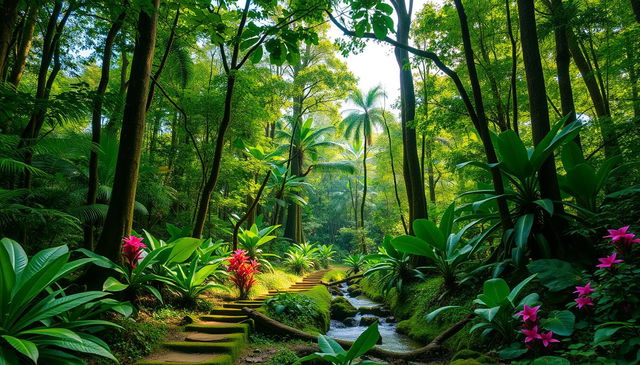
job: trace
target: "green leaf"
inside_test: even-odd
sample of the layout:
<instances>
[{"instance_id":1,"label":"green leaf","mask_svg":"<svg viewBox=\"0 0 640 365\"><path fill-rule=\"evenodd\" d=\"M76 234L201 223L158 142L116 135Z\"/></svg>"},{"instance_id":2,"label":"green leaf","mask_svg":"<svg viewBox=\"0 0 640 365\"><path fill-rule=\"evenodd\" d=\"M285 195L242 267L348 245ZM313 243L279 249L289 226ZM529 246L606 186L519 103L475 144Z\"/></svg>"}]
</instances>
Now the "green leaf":
<instances>
[{"instance_id":1,"label":"green leaf","mask_svg":"<svg viewBox=\"0 0 640 365\"><path fill-rule=\"evenodd\" d=\"M376 9L388 15L391 15L393 12L393 8L389 5L385 3L381 2L376 5Z\"/></svg>"},{"instance_id":2,"label":"green leaf","mask_svg":"<svg viewBox=\"0 0 640 365\"><path fill-rule=\"evenodd\" d=\"M259 63L262 59L264 51L264 50L263 46L258 46L253 52L250 57L251 62L255 64L255 63Z\"/></svg>"},{"instance_id":3,"label":"green leaf","mask_svg":"<svg viewBox=\"0 0 640 365\"><path fill-rule=\"evenodd\" d=\"M425 317L426 322L430 322L443 312L453 309L459 308L463 308L463 307L455 305L450 305L452 306L447 306L441 307L431 312L426 316Z\"/></svg>"},{"instance_id":4,"label":"green leaf","mask_svg":"<svg viewBox=\"0 0 640 365\"><path fill-rule=\"evenodd\" d=\"M321 351L325 353L336 354L341 354L346 352L336 341L324 335L320 335L318 338L318 344Z\"/></svg>"},{"instance_id":5,"label":"green leaf","mask_svg":"<svg viewBox=\"0 0 640 365\"><path fill-rule=\"evenodd\" d=\"M192 255L201 244L203 240L199 239L190 237L183 237L178 239L172 243L173 248L172 248L168 258L166 259L165 264L178 263L184 262L186 260Z\"/></svg>"},{"instance_id":6,"label":"green leaf","mask_svg":"<svg viewBox=\"0 0 640 365\"><path fill-rule=\"evenodd\" d=\"M536 274L533 274L522 281L512 289L507 298L512 304L514 303L520 292L528 283L536 277Z\"/></svg>"},{"instance_id":7,"label":"green leaf","mask_svg":"<svg viewBox=\"0 0 640 365\"><path fill-rule=\"evenodd\" d=\"M533 261L527 265L529 272L537 274L537 277L541 284L553 292L557 292L583 283L584 279L582 272L573 267L573 265L566 261L555 259L543 259L539 260Z\"/></svg>"},{"instance_id":8,"label":"green leaf","mask_svg":"<svg viewBox=\"0 0 640 365\"><path fill-rule=\"evenodd\" d=\"M413 223L413 228L415 236L426 242L430 245L441 251L445 251L446 238L434 222L426 219L416 219Z\"/></svg>"},{"instance_id":9,"label":"green leaf","mask_svg":"<svg viewBox=\"0 0 640 365\"><path fill-rule=\"evenodd\" d=\"M539 206L543 209L547 211L549 215L553 215L554 209L553 202L549 199L539 199L532 202L535 204Z\"/></svg>"},{"instance_id":10,"label":"green leaf","mask_svg":"<svg viewBox=\"0 0 640 365\"><path fill-rule=\"evenodd\" d=\"M498 278L494 278L485 281L483 287L483 293L477 297L482 300L489 307L493 307L500 306L507 298L510 292L508 285L504 279Z\"/></svg>"},{"instance_id":11,"label":"green leaf","mask_svg":"<svg viewBox=\"0 0 640 365\"><path fill-rule=\"evenodd\" d=\"M597 330L594 334L594 338L593 343L597 345L599 343L603 341L609 340L616 332L625 327L605 327Z\"/></svg>"},{"instance_id":12,"label":"green leaf","mask_svg":"<svg viewBox=\"0 0 640 365\"><path fill-rule=\"evenodd\" d=\"M492 322L495 317L498 313L500 309L500 305L495 307L487 308L479 308L474 310L474 313L481 317L487 321Z\"/></svg>"},{"instance_id":13,"label":"green leaf","mask_svg":"<svg viewBox=\"0 0 640 365\"><path fill-rule=\"evenodd\" d=\"M122 291L128 288L130 286L127 284L121 283L120 281L112 277L108 277L104 283L103 285L103 289L101 290L112 292L117 292Z\"/></svg>"},{"instance_id":14,"label":"green leaf","mask_svg":"<svg viewBox=\"0 0 640 365\"><path fill-rule=\"evenodd\" d=\"M30 341L20 339L7 335L3 335L2 338L6 340L12 347L22 354L26 356L31 359L35 363L37 363L39 355L38 349L34 343Z\"/></svg>"},{"instance_id":15,"label":"green leaf","mask_svg":"<svg viewBox=\"0 0 640 365\"><path fill-rule=\"evenodd\" d=\"M8 255L9 261L10 261L15 273L15 275L19 276L27 265L28 263L28 258L24 250L21 245L17 242L8 238L4 238L0 241L5 249Z\"/></svg>"},{"instance_id":16,"label":"green leaf","mask_svg":"<svg viewBox=\"0 0 640 365\"><path fill-rule=\"evenodd\" d=\"M570 361L561 357L553 356L542 356L544 357L539 357L534 360L531 364L532 365L571 365Z\"/></svg>"},{"instance_id":17,"label":"green leaf","mask_svg":"<svg viewBox=\"0 0 640 365\"><path fill-rule=\"evenodd\" d=\"M527 352L528 352L528 349L523 347L520 343L514 343L509 347L504 349L498 352L500 358L503 359L508 360L515 359L523 355Z\"/></svg>"},{"instance_id":18,"label":"green leaf","mask_svg":"<svg viewBox=\"0 0 640 365\"><path fill-rule=\"evenodd\" d=\"M357 338L351 347L348 351L346 355L346 359L352 360L357 358L364 354L376 344L380 338L380 335L378 329L378 322L374 322Z\"/></svg>"},{"instance_id":19,"label":"green leaf","mask_svg":"<svg viewBox=\"0 0 640 365\"><path fill-rule=\"evenodd\" d=\"M495 146L501 162L504 169L521 179L523 179L532 174L532 168L527 151L524 144L515 132L511 130L508 130L497 135L492 134L491 138Z\"/></svg>"},{"instance_id":20,"label":"green leaf","mask_svg":"<svg viewBox=\"0 0 640 365\"><path fill-rule=\"evenodd\" d=\"M562 336L569 336L573 333L574 329L575 321L575 315L571 311L567 310L560 311L553 311L549 314L547 318L542 320L541 323L542 327L550 331L553 331L553 333Z\"/></svg>"},{"instance_id":21,"label":"green leaf","mask_svg":"<svg viewBox=\"0 0 640 365\"><path fill-rule=\"evenodd\" d=\"M520 249L524 249L526 247L533 224L535 215L531 213L519 217L515 225L514 230L514 237L516 246Z\"/></svg>"},{"instance_id":22,"label":"green leaf","mask_svg":"<svg viewBox=\"0 0 640 365\"><path fill-rule=\"evenodd\" d=\"M398 251L411 254L427 257L435 261L435 254L432 247L424 241L419 238L412 236L407 235L403 235L393 239L391 243Z\"/></svg>"},{"instance_id":23,"label":"green leaf","mask_svg":"<svg viewBox=\"0 0 640 365\"><path fill-rule=\"evenodd\" d=\"M443 236L448 237L452 233L455 215L455 200L447 208L443 214L440 223L439 228Z\"/></svg>"}]
</instances>

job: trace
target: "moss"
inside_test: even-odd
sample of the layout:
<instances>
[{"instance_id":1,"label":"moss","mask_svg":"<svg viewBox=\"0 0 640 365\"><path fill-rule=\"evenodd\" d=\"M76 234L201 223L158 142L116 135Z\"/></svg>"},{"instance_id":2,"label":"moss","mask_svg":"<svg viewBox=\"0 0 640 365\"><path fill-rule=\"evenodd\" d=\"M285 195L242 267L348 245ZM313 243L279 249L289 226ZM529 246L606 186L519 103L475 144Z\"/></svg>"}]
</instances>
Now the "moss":
<instances>
[{"instance_id":1,"label":"moss","mask_svg":"<svg viewBox=\"0 0 640 365\"><path fill-rule=\"evenodd\" d=\"M331 270L324 274L322 281L330 283L331 282L342 280L346 278L347 274L345 270Z\"/></svg>"},{"instance_id":2,"label":"moss","mask_svg":"<svg viewBox=\"0 0 640 365\"><path fill-rule=\"evenodd\" d=\"M450 361L450 365L480 365L484 364L474 359L462 359L460 360L455 360L451 362Z\"/></svg>"},{"instance_id":3,"label":"moss","mask_svg":"<svg viewBox=\"0 0 640 365\"><path fill-rule=\"evenodd\" d=\"M299 293L288 293L280 294L266 302L258 311L267 315L273 319L295 328L314 334L324 333L329 329L330 321L330 314L331 296L324 285L317 285L310 289Z\"/></svg>"},{"instance_id":4,"label":"moss","mask_svg":"<svg viewBox=\"0 0 640 365\"><path fill-rule=\"evenodd\" d=\"M346 318L355 316L358 310L345 298L341 296L334 298L331 302L331 306L330 310L332 319L343 321Z\"/></svg>"},{"instance_id":5,"label":"moss","mask_svg":"<svg viewBox=\"0 0 640 365\"><path fill-rule=\"evenodd\" d=\"M445 311L428 325L424 319L427 314L444 305L458 305L470 307L476 294L474 290L462 289L456 292L446 294L441 298L443 291L442 287L443 279L438 277L428 278L422 282L407 284L401 297L394 288L385 296L382 291L380 284L376 276L364 278L359 284L364 294L376 301L383 302L391 309L395 317L401 320L398 324L398 332L405 334L423 343L427 343L466 315L465 310L457 310ZM468 336L469 325L447 341L444 345L454 350L463 348L476 347L480 342L479 336Z\"/></svg>"},{"instance_id":6,"label":"moss","mask_svg":"<svg viewBox=\"0 0 640 365\"><path fill-rule=\"evenodd\" d=\"M302 279L302 277L284 271L279 269L274 269L273 273L263 273L256 275L256 283L251 291L251 297L256 297L268 293L269 290L285 289L289 287Z\"/></svg>"},{"instance_id":7,"label":"moss","mask_svg":"<svg viewBox=\"0 0 640 365\"><path fill-rule=\"evenodd\" d=\"M103 340L108 343L113 354L119 360L120 364L126 365L134 363L137 360L147 355L160 346L160 342L168 335L168 326L164 323L151 319L147 319L139 321L117 317L113 321L123 328L110 328L100 335ZM96 360L95 363L102 363L101 360ZM113 362L108 361L109 365Z\"/></svg>"},{"instance_id":8,"label":"moss","mask_svg":"<svg viewBox=\"0 0 640 365\"><path fill-rule=\"evenodd\" d=\"M493 364L497 362L494 359L479 352L468 349L464 349L459 351L452 357L451 361L472 360L481 364Z\"/></svg>"},{"instance_id":9,"label":"moss","mask_svg":"<svg viewBox=\"0 0 640 365\"><path fill-rule=\"evenodd\" d=\"M269 365L285 365L292 364L299 359L296 353L288 349L282 349L277 353L270 359L264 364Z\"/></svg>"},{"instance_id":10,"label":"moss","mask_svg":"<svg viewBox=\"0 0 640 365\"><path fill-rule=\"evenodd\" d=\"M318 285L307 291L300 293L300 295L306 296L314 301L318 307L318 310L323 320L323 326L318 332L325 333L329 329L330 323L330 319L331 295L327 289L324 285Z\"/></svg>"}]
</instances>

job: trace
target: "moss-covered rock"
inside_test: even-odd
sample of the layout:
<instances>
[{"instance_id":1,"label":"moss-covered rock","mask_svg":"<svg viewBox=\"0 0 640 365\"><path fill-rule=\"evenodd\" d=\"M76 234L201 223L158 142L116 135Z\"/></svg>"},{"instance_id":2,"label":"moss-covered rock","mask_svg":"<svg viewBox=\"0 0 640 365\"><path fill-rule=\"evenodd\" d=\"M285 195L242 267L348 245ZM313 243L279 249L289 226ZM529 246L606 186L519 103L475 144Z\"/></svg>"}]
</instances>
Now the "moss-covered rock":
<instances>
[{"instance_id":1,"label":"moss-covered rock","mask_svg":"<svg viewBox=\"0 0 640 365\"><path fill-rule=\"evenodd\" d=\"M337 320L341 321L349 317L353 317L357 313L357 309L344 297L340 296L335 298L331 301L330 314L331 312L331 318Z\"/></svg>"},{"instance_id":2,"label":"moss-covered rock","mask_svg":"<svg viewBox=\"0 0 640 365\"><path fill-rule=\"evenodd\" d=\"M356 297L362 294L362 292L361 288L359 284L352 284L354 285L350 285L347 290L349 294L353 297Z\"/></svg>"},{"instance_id":3,"label":"moss-covered rock","mask_svg":"<svg viewBox=\"0 0 640 365\"><path fill-rule=\"evenodd\" d=\"M360 320L360 325L363 326L367 326L367 327L374 323L379 321L379 317L378 317L371 315L364 315L366 316L362 316Z\"/></svg>"},{"instance_id":4,"label":"moss-covered rock","mask_svg":"<svg viewBox=\"0 0 640 365\"><path fill-rule=\"evenodd\" d=\"M257 310L273 319L295 328L314 334L324 333L329 329L330 321L330 314L331 296L324 285L316 285L312 289L297 293L288 293L280 294L266 301L262 307Z\"/></svg>"},{"instance_id":5,"label":"moss-covered rock","mask_svg":"<svg viewBox=\"0 0 640 365\"><path fill-rule=\"evenodd\" d=\"M364 314L368 314L380 317L385 317L390 316L391 312L388 308L380 306L377 306L373 307L362 307L358 308L358 312L359 312L364 315Z\"/></svg>"}]
</instances>

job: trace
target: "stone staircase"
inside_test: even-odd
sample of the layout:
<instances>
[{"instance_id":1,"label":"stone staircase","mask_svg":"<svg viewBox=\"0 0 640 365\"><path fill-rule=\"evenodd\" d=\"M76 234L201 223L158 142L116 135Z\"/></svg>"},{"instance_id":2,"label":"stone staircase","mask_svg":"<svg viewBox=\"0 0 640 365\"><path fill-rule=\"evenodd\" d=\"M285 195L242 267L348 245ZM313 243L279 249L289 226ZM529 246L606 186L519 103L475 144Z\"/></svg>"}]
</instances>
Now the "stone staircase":
<instances>
[{"instance_id":1,"label":"stone staircase","mask_svg":"<svg viewBox=\"0 0 640 365\"><path fill-rule=\"evenodd\" d=\"M320 270L306 276L299 282L294 284L286 290L271 290L266 294L250 300L238 300L226 303L221 307L213 309L209 315L202 315L193 323L186 326L185 331L179 334L181 340L162 343L162 349L152 354L148 357L136 363L138 365L178 365L191 364L214 365L233 365L247 344L249 332L253 329L253 323L242 311L242 307L259 308L266 299L283 292L294 293L305 291L319 284L323 276L329 270Z\"/></svg>"}]
</instances>

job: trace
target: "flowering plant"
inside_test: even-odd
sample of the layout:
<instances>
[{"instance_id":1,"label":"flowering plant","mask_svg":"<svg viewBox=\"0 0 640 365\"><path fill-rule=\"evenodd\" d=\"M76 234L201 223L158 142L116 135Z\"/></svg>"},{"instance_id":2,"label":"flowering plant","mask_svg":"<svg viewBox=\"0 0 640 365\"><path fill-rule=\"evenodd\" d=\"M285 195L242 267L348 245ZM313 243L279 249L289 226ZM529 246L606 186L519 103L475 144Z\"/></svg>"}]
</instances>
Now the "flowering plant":
<instances>
[{"instance_id":1,"label":"flowering plant","mask_svg":"<svg viewBox=\"0 0 640 365\"><path fill-rule=\"evenodd\" d=\"M246 252L242 250L236 250L227 261L228 261L228 266L227 271L231 273L230 281L234 282L240 293L240 298L244 299L248 298L249 293L256 281L254 275L259 272L258 268L260 264L254 260L250 260Z\"/></svg>"},{"instance_id":2,"label":"flowering plant","mask_svg":"<svg viewBox=\"0 0 640 365\"><path fill-rule=\"evenodd\" d=\"M123 260L126 265L133 269L135 269L137 265L145 255L145 251L143 251L143 248L148 247L142 242L143 238L134 236L133 235L123 239L122 249L121 255Z\"/></svg>"}]
</instances>

